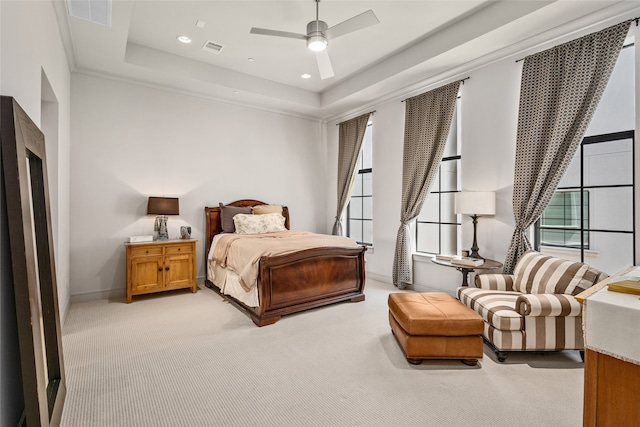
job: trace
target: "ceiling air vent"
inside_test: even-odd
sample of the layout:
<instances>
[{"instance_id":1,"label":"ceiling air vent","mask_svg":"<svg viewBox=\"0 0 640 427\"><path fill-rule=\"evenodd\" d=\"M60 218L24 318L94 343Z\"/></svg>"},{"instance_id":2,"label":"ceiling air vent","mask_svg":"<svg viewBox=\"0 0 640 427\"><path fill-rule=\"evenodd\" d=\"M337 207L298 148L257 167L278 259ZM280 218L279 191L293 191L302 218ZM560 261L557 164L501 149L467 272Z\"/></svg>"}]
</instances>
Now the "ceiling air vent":
<instances>
[{"instance_id":1,"label":"ceiling air vent","mask_svg":"<svg viewBox=\"0 0 640 427\"><path fill-rule=\"evenodd\" d=\"M67 4L68 12L70 16L90 21L96 23L104 25L109 27L111 24L111 20L112 0L67 0Z\"/></svg>"},{"instance_id":2,"label":"ceiling air vent","mask_svg":"<svg viewBox=\"0 0 640 427\"><path fill-rule=\"evenodd\" d=\"M217 54L221 53L220 52L224 47L224 46L211 41L208 41L203 45L202 50L212 53Z\"/></svg>"}]
</instances>

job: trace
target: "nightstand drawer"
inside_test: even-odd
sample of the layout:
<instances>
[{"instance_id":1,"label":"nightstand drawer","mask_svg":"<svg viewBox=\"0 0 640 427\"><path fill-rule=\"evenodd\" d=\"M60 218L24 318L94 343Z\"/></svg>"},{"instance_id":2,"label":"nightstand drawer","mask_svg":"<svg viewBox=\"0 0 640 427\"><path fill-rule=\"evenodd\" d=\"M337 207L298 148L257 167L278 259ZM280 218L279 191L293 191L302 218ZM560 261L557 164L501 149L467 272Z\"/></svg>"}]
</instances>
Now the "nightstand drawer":
<instances>
[{"instance_id":1,"label":"nightstand drawer","mask_svg":"<svg viewBox=\"0 0 640 427\"><path fill-rule=\"evenodd\" d=\"M131 256L145 256L158 255L162 255L162 247L141 247L139 248L131 248Z\"/></svg>"},{"instance_id":2,"label":"nightstand drawer","mask_svg":"<svg viewBox=\"0 0 640 427\"><path fill-rule=\"evenodd\" d=\"M190 244L186 244L182 245L175 245L167 246L165 249L165 254L176 254L191 253L192 251L192 245Z\"/></svg>"}]
</instances>

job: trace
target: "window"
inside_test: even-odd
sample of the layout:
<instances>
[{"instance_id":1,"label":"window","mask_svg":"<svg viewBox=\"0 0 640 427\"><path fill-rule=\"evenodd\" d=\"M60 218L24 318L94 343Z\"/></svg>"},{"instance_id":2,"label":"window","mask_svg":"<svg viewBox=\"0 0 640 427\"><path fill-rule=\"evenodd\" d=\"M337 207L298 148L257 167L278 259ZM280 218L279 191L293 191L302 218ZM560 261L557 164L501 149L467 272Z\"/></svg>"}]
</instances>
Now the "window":
<instances>
[{"instance_id":1,"label":"window","mask_svg":"<svg viewBox=\"0 0 640 427\"><path fill-rule=\"evenodd\" d=\"M605 91L582 142L560 183L550 203L535 226L535 246L540 252L587 263L603 271L614 272L625 266L635 264L634 186L635 112L633 95L634 91L634 50L626 46L622 50Z\"/></svg>"},{"instance_id":2,"label":"window","mask_svg":"<svg viewBox=\"0 0 640 427\"><path fill-rule=\"evenodd\" d=\"M370 122L367 126L364 136L361 149L356 167L356 176L349 204L347 208L347 236L353 239L359 244L367 246L373 246L372 183L372 123Z\"/></svg>"},{"instance_id":3,"label":"window","mask_svg":"<svg viewBox=\"0 0 640 427\"><path fill-rule=\"evenodd\" d=\"M458 97L454 114L442 161L436 176L416 222L416 252L435 254L439 253L450 254L457 254L460 240L461 226L454 209L454 194L460 191L460 166L461 162L460 147L460 97Z\"/></svg>"}]
</instances>

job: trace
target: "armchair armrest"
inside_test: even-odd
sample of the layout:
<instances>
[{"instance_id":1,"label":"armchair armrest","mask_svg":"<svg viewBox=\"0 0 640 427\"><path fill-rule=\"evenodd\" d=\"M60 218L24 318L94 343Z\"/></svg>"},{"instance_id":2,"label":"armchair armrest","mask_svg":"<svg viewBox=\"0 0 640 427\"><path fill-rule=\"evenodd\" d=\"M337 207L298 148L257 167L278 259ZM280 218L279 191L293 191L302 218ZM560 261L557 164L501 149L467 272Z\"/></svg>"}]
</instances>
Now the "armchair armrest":
<instances>
[{"instance_id":1,"label":"armchair armrest","mask_svg":"<svg viewBox=\"0 0 640 427\"><path fill-rule=\"evenodd\" d=\"M516 302L516 311L523 316L550 317L573 317L580 316L582 312L582 305L577 301L573 295L563 294L524 294L519 296Z\"/></svg>"},{"instance_id":2,"label":"armchair armrest","mask_svg":"<svg viewBox=\"0 0 640 427\"><path fill-rule=\"evenodd\" d=\"M515 275L501 274L479 274L475 276L475 286L478 288L490 290L513 291L513 284L515 279Z\"/></svg>"}]
</instances>

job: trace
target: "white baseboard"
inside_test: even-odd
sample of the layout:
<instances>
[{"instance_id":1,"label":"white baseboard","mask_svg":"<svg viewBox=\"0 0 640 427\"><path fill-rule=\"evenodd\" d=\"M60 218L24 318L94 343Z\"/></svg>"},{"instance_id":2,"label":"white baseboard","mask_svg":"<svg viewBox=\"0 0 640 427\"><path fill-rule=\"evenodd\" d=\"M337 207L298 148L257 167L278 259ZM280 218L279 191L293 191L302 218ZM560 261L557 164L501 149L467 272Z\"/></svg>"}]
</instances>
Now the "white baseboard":
<instances>
[{"instance_id":1,"label":"white baseboard","mask_svg":"<svg viewBox=\"0 0 640 427\"><path fill-rule=\"evenodd\" d=\"M392 278L387 276L381 275L374 273L369 272L365 272L365 275L367 279L371 279L375 280L379 282L385 283L393 285L393 283Z\"/></svg>"},{"instance_id":2,"label":"white baseboard","mask_svg":"<svg viewBox=\"0 0 640 427\"><path fill-rule=\"evenodd\" d=\"M64 312L59 313L60 315L60 324L63 326L68 316L72 303L71 298L70 296L69 302L66 306Z\"/></svg>"},{"instance_id":3,"label":"white baseboard","mask_svg":"<svg viewBox=\"0 0 640 427\"><path fill-rule=\"evenodd\" d=\"M117 289L97 291L74 294L71 295L70 300L71 304L102 299L108 299L115 298L126 297L126 291L123 287L123 289Z\"/></svg>"},{"instance_id":4,"label":"white baseboard","mask_svg":"<svg viewBox=\"0 0 640 427\"><path fill-rule=\"evenodd\" d=\"M443 288L424 285L417 284L413 284L413 289L417 292L443 292L455 297L456 293L456 289L452 290L449 288Z\"/></svg>"},{"instance_id":5,"label":"white baseboard","mask_svg":"<svg viewBox=\"0 0 640 427\"><path fill-rule=\"evenodd\" d=\"M69 306L74 303L78 303L102 299L106 299L126 297L126 289L117 289L97 291L87 292L82 293L72 294L70 298L70 302ZM203 285L205 281L205 276L195 278L198 285ZM67 307L67 312L68 314L69 307Z\"/></svg>"},{"instance_id":6,"label":"white baseboard","mask_svg":"<svg viewBox=\"0 0 640 427\"><path fill-rule=\"evenodd\" d=\"M456 289L447 288L443 288L428 286L420 284L413 284L404 289L413 290L417 292L444 292L449 294L455 297ZM393 286L393 281L391 277L377 274L376 273L366 272L366 278L374 280L384 283L389 284Z\"/></svg>"}]
</instances>

